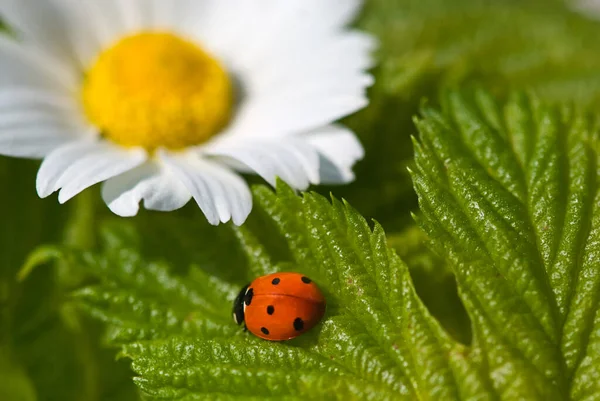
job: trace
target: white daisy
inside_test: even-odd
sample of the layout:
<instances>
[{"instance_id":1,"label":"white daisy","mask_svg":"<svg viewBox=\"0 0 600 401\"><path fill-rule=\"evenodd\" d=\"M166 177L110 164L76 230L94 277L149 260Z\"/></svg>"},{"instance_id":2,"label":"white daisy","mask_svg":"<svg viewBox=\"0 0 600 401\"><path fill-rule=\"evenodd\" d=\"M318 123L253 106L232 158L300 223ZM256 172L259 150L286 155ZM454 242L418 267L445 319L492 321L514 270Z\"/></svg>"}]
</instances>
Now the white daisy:
<instances>
[{"instance_id":1,"label":"white daisy","mask_svg":"<svg viewBox=\"0 0 600 401\"><path fill-rule=\"evenodd\" d=\"M148 209L163 211L179 209L193 197L212 225L231 220L238 225L244 222L253 206L249 188L238 172L255 172L273 185L277 176L296 189L306 189L310 184L350 182L354 178L351 167L364 153L353 132L333 122L367 105L366 90L373 80L366 71L371 65L372 37L345 27L359 10L359 0L0 0L0 15L15 35L0 35L0 154L17 157L44 158L37 177L37 191L41 198L60 190L58 199L62 204L87 188L103 181L102 196L109 208L120 217L137 214L140 202Z\"/></svg>"}]
</instances>

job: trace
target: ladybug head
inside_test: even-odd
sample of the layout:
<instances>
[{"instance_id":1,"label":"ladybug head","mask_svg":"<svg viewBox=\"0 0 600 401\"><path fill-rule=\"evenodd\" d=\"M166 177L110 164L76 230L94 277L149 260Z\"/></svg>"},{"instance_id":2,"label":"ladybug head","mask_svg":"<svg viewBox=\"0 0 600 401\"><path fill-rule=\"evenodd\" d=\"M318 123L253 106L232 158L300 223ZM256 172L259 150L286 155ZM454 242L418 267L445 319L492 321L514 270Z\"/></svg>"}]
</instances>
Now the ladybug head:
<instances>
[{"instance_id":1,"label":"ladybug head","mask_svg":"<svg viewBox=\"0 0 600 401\"><path fill-rule=\"evenodd\" d=\"M235 299L233 305L233 318L236 324L240 325L244 320L244 299L249 285L245 285L241 290Z\"/></svg>"}]
</instances>

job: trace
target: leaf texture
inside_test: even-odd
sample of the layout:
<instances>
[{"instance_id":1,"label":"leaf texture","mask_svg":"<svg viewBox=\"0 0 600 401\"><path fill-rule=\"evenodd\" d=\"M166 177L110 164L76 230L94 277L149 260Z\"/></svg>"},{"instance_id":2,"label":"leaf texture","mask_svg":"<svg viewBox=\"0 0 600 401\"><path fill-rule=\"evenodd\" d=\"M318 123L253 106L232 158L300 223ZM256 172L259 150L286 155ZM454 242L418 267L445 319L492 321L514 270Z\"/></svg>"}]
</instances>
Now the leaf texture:
<instances>
[{"instance_id":1,"label":"leaf texture","mask_svg":"<svg viewBox=\"0 0 600 401\"><path fill-rule=\"evenodd\" d=\"M87 267L102 279L99 284L78 291L76 297L92 315L108 323L108 342L122 347L122 354L132 359L137 383L144 393L159 399L267 398L352 399L382 400L413 399L420 393L443 399L455 399L459 391L455 383L461 371L470 369L464 358L465 346L452 341L431 316L416 295L406 266L387 245L384 232L378 223L372 229L354 209L334 198L332 204L319 195L309 194L300 197L281 183L276 194L261 186L254 191L258 210L248 225L233 230L238 243L237 249L223 249L220 257L226 259L240 250L244 255L244 267L236 266L237 271L247 271L246 282L260 275L284 269L302 272L315 280L327 295L328 311L322 324L309 333L289 342L275 343L260 340L241 330L231 319L231 303L243 283L233 283L206 273L201 266L191 266L184 276L176 274L173 267L164 263L148 262L139 256L139 242L128 232L109 226L106 231L105 250L99 254L81 254L76 263ZM266 247L261 239L266 228L271 241Z\"/></svg>"},{"instance_id":2,"label":"leaf texture","mask_svg":"<svg viewBox=\"0 0 600 401\"><path fill-rule=\"evenodd\" d=\"M590 400L600 398L598 349L594 347L597 327L599 271L598 267L600 199L598 195L598 137L591 120L567 108L553 109L540 104L535 98L517 94L504 104L499 104L486 93L477 91L468 95L452 92L445 97L443 112L426 107L417 123L422 137L415 144L416 168L413 174L422 214L421 223L432 239L435 249L446 256L456 276L460 294L473 323L472 357L475 364L484 374L499 399Z\"/></svg>"}]
</instances>

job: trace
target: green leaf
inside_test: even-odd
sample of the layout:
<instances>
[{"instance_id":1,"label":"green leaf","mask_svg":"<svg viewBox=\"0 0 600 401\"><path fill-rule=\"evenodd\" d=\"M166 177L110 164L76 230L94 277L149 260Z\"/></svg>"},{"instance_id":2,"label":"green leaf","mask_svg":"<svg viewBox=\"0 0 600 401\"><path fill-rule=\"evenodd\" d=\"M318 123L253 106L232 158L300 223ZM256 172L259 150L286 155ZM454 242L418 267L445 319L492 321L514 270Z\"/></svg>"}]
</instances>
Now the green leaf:
<instances>
[{"instance_id":1,"label":"green leaf","mask_svg":"<svg viewBox=\"0 0 600 401\"><path fill-rule=\"evenodd\" d=\"M470 369L464 357L466 347L449 339L415 294L407 267L388 246L381 226L377 223L372 227L352 208L334 198L332 204L319 195L309 194L299 197L284 185L280 185L277 195L262 186L255 189L255 212L246 226L233 230L238 245L210 240L231 232L232 227L206 228L213 235L195 238L197 242L212 241L213 256L222 259L221 268L239 272L234 281L208 274L199 265L191 265L187 272L178 272L177 265L148 261L139 255L145 241L135 236L135 230L122 229L122 225L109 225L105 231L105 249L99 254L81 254L78 264L97 274L101 282L76 292L76 298L85 310L108 324L107 342L121 347L121 354L132 359L138 385L147 395L160 399L276 399L285 398L394 400L413 399L420 393L440 399L452 399L457 397L457 375ZM326 293L329 308L322 324L299 338L283 343L266 342L244 331L231 320L231 304L241 286L257 276L280 270L299 271L312 277ZM244 255L242 265L230 265L226 262L239 251ZM474 391L473 386L465 382L465 392ZM171 234L162 233L166 243ZM176 225L184 232L185 225Z\"/></svg>"},{"instance_id":2,"label":"green leaf","mask_svg":"<svg viewBox=\"0 0 600 401\"><path fill-rule=\"evenodd\" d=\"M428 233L436 250L446 257L456 276L460 294L473 323L472 362L484 375L494 396L502 399L589 400L600 397L600 352L597 335L600 331L598 315L600 294L600 272L597 267L600 254L600 195L598 191L598 134L588 119L567 108L556 110L542 105L530 97L517 95L500 105L486 93L478 91L470 95L451 93L446 96L442 113L426 106L417 124L422 137L415 143L416 165L414 179L422 214L421 224Z\"/></svg>"},{"instance_id":3,"label":"green leaf","mask_svg":"<svg viewBox=\"0 0 600 401\"><path fill-rule=\"evenodd\" d=\"M438 253L446 257L456 276L461 297L473 323L473 341L469 347L452 340L431 316L415 293L406 267L388 246L378 223L371 227L348 205L310 194L300 198L283 186L277 195L262 187L255 190L257 212L248 225L235 231L239 244L235 246L225 228L199 233L198 239L212 238L212 258L234 259L245 266L235 266L245 280L218 278L193 265L184 276L176 275L168 264L148 262L139 256L140 242L132 232L119 234L117 228L107 229L108 245L103 255L85 255L87 266L101 276L102 284L80 291L78 297L92 314L109 323L108 341L122 347L122 354L131 358L140 389L156 398L196 399L206 395L229 397L291 397L385 399L410 398L459 399L565 399L583 399L597 391L586 377L597 375L594 341L598 278L593 269L596 223L586 224L595 213L597 146L587 120L566 109L559 113L522 96L500 106L485 93L477 92L470 100L453 93L446 98L444 113L426 107L418 124L422 137L416 148L415 185L421 201L422 221ZM322 325L312 333L285 344L267 343L243 333L229 321L230 305L241 283L284 266L314 277L326 292L330 310ZM413 236L408 234L396 243L406 245ZM404 252L409 261L420 253Z\"/></svg>"},{"instance_id":4,"label":"green leaf","mask_svg":"<svg viewBox=\"0 0 600 401\"><path fill-rule=\"evenodd\" d=\"M346 203L312 194L297 195L281 184L276 194L264 187L255 188L255 212L243 228L198 226L168 217L160 230L146 230L144 215L134 225L110 224L104 229L104 249L98 253L81 253L76 263L99 277L99 282L75 293L80 306L108 325L106 342L121 349L121 355L131 359L137 385L150 399L213 399L305 398L324 399L503 399L578 400L595 399L599 394L598 309L600 278L597 268L600 222L597 182L598 141L591 121L568 108L553 110L522 94L501 105L486 93L477 91L469 95L451 93L443 99L442 112L427 106L417 124L422 138L415 142L416 166L413 174L421 208L420 222L426 231L436 254L422 250L423 238L413 231L391 237L413 268L444 274L446 262L455 276L460 297L471 320L473 340L457 334L446 321L443 326L434 319L425 305L436 311L436 304L417 297L408 268L388 245L380 224L371 225ZM313 278L324 289L329 309L321 325L303 336L283 344L260 341L231 322L231 303L241 286L257 276L281 270L299 271ZM163 255L176 255L172 261L160 261L161 249L172 249Z\"/></svg>"},{"instance_id":5,"label":"green leaf","mask_svg":"<svg viewBox=\"0 0 600 401\"><path fill-rule=\"evenodd\" d=\"M406 263L409 269L417 294L432 314L452 337L464 344L470 343L472 335L469 318L458 295L454 274L442 257L436 254L430 249L428 236L417 226L412 226L400 233L388 235L388 242Z\"/></svg>"}]
</instances>

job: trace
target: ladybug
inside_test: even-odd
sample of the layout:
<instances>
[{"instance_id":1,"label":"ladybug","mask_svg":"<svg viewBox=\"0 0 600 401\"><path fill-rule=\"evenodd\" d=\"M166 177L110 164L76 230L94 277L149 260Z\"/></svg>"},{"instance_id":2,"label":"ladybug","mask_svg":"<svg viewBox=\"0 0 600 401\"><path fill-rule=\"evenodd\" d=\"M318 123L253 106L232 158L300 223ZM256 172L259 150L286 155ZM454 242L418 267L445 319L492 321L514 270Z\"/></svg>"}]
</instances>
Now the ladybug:
<instances>
[{"instance_id":1,"label":"ladybug","mask_svg":"<svg viewBox=\"0 0 600 401\"><path fill-rule=\"evenodd\" d=\"M326 306L325 300L320 290L312 280L302 274L294 273L276 273L257 278L250 284L242 288L235 300L233 306L233 319L239 325L245 321L245 328L255 335L263 339L273 341L280 341L292 339L311 329L320 321L324 314Z\"/></svg>"}]
</instances>

